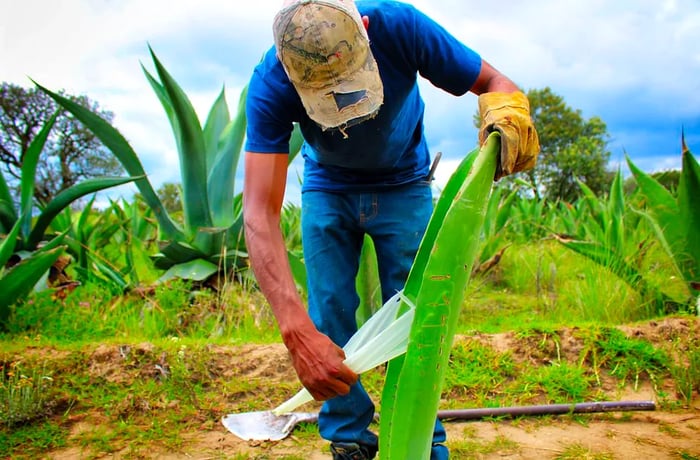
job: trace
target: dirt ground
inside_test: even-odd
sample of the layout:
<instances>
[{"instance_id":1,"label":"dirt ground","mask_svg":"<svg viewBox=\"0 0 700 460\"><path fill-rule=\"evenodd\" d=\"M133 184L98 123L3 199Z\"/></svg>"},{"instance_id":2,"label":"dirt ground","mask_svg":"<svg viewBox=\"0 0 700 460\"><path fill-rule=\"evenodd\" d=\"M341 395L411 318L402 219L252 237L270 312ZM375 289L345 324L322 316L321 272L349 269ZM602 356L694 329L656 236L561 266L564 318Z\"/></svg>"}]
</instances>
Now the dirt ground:
<instances>
[{"instance_id":1,"label":"dirt ground","mask_svg":"<svg viewBox=\"0 0 700 460\"><path fill-rule=\"evenodd\" d=\"M669 404L669 399L658 401L658 393L647 380L635 389L604 384L609 400L642 401L657 401L655 411L613 412L596 414L532 417L509 420L445 421L453 459L575 459L700 459L700 399L696 395L691 405ZM221 415L237 411L235 404L223 404L218 419L203 420L199 428L183 434L181 446L175 451L168 451L156 445L145 454L134 455L129 447L107 454L97 454L88 446L72 445L46 453L44 458L57 459L106 458L113 459L140 458L175 459L299 459L318 460L330 458L326 442L318 438L309 428L296 430L283 441L250 442L241 440L226 431L219 421ZM244 345L212 348L212 369L219 379L242 379L262 389L280 382L296 382L283 345ZM692 318L671 318L623 328L624 333L661 345L682 339L695 340L700 330L700 321ZM120 347L103 345L95 349L90 358L90 373L111 381L145 376L126 373L120 361L125 353ZM548 359L538 354L512 334L478 335L477 339L489 344L496 350L515 350L518 359L528 361L535 365L544 364ZM71 438L107 420L100 413L84 414L71 425ZM560 331L561 347L558 351L564 358L577 356L581 346L570 331ZM672 382L662 382L667 393L672 393ZM300 410L308 411L310 406L303 406ZM138 347L149 349L147 343ZM268 407L259 407L254 410L264 410Z\"/></svg>"}]
</instances>

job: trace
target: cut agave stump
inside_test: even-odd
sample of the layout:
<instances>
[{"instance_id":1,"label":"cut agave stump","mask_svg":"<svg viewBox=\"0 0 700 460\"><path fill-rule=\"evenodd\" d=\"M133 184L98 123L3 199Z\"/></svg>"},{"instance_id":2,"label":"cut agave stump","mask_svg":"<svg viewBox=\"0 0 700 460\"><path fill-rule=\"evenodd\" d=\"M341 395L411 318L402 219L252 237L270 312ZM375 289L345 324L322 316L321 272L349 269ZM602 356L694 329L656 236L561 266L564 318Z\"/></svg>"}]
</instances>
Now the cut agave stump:
<instances>
[{"instance_id":1,"label":"cut agave stump","mask_svg":"<svg viewBox=\"0 0 700 460\"><path fill-rule=\"evenodd\" d=\"M382 397L382 411L384 415L380 421L380 460L429 459L433 432L442 386L466 285L476 256L487 203L493 184L500 144L499 133L492 133L484 146L471 152L463 161L448 182L437 203L405 286L404 294L416 307L406 354L390 361Z\"/></svg>"}]
</instances>

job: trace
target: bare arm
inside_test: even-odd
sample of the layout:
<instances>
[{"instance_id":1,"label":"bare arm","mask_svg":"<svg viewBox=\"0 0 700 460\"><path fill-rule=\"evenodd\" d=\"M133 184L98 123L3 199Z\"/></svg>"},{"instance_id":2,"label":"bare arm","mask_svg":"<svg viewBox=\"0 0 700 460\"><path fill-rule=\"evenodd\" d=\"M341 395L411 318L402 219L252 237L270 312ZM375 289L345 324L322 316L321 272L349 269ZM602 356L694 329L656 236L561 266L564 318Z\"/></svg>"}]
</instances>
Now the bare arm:
<instances>
[{"instance_id":1,"label":"bare arm","mask_svg":"<svg viewBox=\"0 0 700 460\"><path fill-rule=\"evenodd\" d=\"M350 387L358 378L342 361L345 357L343 351L326 336L318 331L313 324L297 291L289 266L286 249L280 227L280 217L286 184L287 154L264 154L247 152L245 157L244 206L245 235L252 268L261 289L271 306L278 323L283 340L290 353L297 375L315 399L322 400L348 393Z\"/></svg>"},{"instance_id":2,"label":"bare arm","mask_svg":"<svg viewBox=\"0 0 700 460\"><path fill-rule=\"evenodd\" d=\"M507 77L496 69L486 61L482 59L482 64L479 76L470 90L473 93L477 95L488 92L500 92L511 93L519 90L519 87Z\"/></svg>"}]
</instances>

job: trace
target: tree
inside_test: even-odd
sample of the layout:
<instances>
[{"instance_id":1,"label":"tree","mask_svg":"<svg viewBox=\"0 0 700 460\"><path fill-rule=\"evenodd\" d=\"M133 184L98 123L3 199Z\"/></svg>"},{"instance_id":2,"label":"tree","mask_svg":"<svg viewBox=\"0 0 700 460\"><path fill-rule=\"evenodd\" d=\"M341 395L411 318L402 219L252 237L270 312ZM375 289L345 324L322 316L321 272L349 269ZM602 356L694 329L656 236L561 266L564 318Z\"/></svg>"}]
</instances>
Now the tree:
<instances>
[{"instance_id":1,"label":"tree","mask_svg":"<svg viewBox=\"0 0 700 460\"><path fill-rule=\"evenodd\" d=\"M537 165L528 175L534 186L537 194L551 200L574 201L581 193L576 179L581 180L598 195L602 195L608 190L614 176L607 168L610 153L607 149L608 137L607 127L600 117L592 117L586 121L579 110L575 110L568 106L562 97L554 93L550 87L539 90L529 90L527 94L531 105L531 115L538 133L541 149Z\"/></svg>"},{"instance_id":2,"label":"tree","mask_svg":"<svg viewBox=\"0 0 700 460\"><path fill-rule=\"evenodd\" d=\"M122 174L123 170L118 161L103 145L95 135L69 114L63 112L57 119L40 157L36 175L36 185L34 195L37 201L42 204L48 203L52 197L87 178ZM58 110L57 105L48 95L36 89L28 89L5 82L0 87L0 162L9 176L9 182L18 189L24 156L32 140L50 117ZM98 113L108 121L112 122L113 116L111 112L100 110L98 103L85 96L65 96L91 110Z\"/></svg>"},{"instance_id":3,"label":"tree","mask_svg":"<svg viewBox=\"0 0 700 460\"><path fill-rule=\"evenodd\" d=\"M162 203L164 208L171 216L176 221L181 224L183 216L182 190L182 186L180 183L170 182L164 182L155 192ZM145 205L146 201L141 193L137 192L134 195L134 200Z\"/></svg>"},{"instance_id":4,"label":"tree","mask_svg":"<svg viewBox=\"0 0 700 460\"><path fill-rule=\"evenodd\" d=\"M160 185L162 186L155 191L161 200L166 210L172 214L184 211L181 199L181 185L177 183L167 182Z\"/></svg>"}]
</instances>

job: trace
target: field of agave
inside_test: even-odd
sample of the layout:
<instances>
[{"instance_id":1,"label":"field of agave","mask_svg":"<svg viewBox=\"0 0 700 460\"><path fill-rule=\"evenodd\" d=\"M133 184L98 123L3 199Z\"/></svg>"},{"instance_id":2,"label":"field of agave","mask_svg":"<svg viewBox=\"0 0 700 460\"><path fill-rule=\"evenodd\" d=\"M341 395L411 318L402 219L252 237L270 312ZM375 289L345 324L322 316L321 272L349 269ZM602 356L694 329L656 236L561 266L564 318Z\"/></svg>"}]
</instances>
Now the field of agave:
<instances>
[{"instance_id":1,"label":"field of agave","mask_svg":"<svg viewBox=\"0 0 700 460\"><path fill-rule=\"evenodd\" d=\"M552 294L556 272L565 270L556 260L575 255L577 263L589 263L580 283L565 287L556 302L559 320L615 322L628 322L674 314L698 314L700 303L700 166L684 142L682 148L682 170L677 188L670 191L627 159L634 187L627 191L619 170L607 195L597 196L581 182L582 198L572 203L533 200L525 182L509 186L492 184L498 138L493 135L485 147L470 153L441 193L429 228L404 291L405 303L417 305L406 354L389 363L383 403L382 429L383 458L401 458L426 446L441 392L432 392L433 398L416 398L426 388L441 389L448 363L448 350L457 331L467 327L461 314L466 284L471 277L498 292L504 281L496 275L506 254L520 276L521 291ZM186 279L199 289L214 289L231 282L254 286L255 280L249 271L242 222L241 196L233 191L245 131L244 92L232 117L222 91L202 126L187 96L153 54L157 76L143 70L169 118L180 157L183 212L169 215L148 179L138 156L124 137L105 120L49 89L37 85L67 111L93 131L122 164L128 176L90 179L56 196L47 206L37 210L32 199L36 166L55 116L33 141L23 163L20 200L16 203L3 176L0 180L0 329L9 337L23 333L17 322L18 313L41 289L60 292L98 285L117 296L146 291L176 278ZM357 285L362 298L358 319L362 324L379 306L371 240L366 241ZM287 204L282 221L291 266L301 292L305 290L305 273L299 233L299 208ZM612 311L598 302L605 294L586 278L594 271L623 285L626 294ZM94 209L95 193L130 181L140 190L138 199L112 201L106 209ZM301 136L296 129L290 144L290 162L300 149ZM544 247L537 258L527 257L534 244ZM515 275L507 288L517 291L518 281ZM86 199L87 203L77 212L73 204Z\"/></svg>"}]
</instances>

